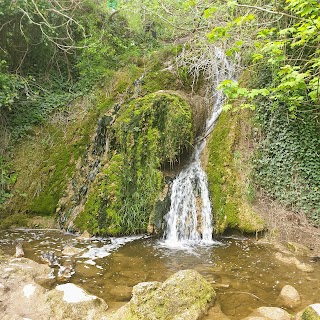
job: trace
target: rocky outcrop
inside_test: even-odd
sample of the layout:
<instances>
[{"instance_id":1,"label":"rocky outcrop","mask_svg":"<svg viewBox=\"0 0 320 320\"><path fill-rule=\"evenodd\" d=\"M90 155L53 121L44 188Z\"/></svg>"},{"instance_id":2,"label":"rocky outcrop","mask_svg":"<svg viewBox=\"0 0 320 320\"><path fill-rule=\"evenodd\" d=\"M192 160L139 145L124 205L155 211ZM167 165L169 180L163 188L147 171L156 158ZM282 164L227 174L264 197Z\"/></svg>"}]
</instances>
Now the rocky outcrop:
<instances>
[{"instance_id":1,"label":"rocky outcrop","mask_svg":"<svg viewBox=\"0 0 320 320\"><path fill-rule=\"evenodd\" d=\"M155 282L140 283L134 287L131 301L115 313L111 318L113 320L136 320L140 319L149 320L153 319L162 320L193 320L200 319L212 304L215 298L215 292L211 285L197 272L193 270L182 270L173 275L163 283Z\"/></svg>"},{"instance_id":2,"label":"rocky outcrop","mask_svg":"<svg viewBox=\"0 0 320 320\"><path fill-rule=\"evenodd\" d=\"M78 286L71 284L66 284L58 286L54 289L49 291L39 284L48 280L52 268L47 265L41 265L31 260L23 258L17 259L11 259L7 257L0 262L0 309L1 319L6 320L30 319L45 320L49 319L54 320L64 320L93 319L98 320L107 319L106 315L107 305L102 299L88 294Z\"/></svg>"},{"instance_id":3,"label":"rocky outcrop","mask_svg":"<svg viewBox=\"0 0 320 320\"><path fill-rule=\"evenodd\" d=\"M215 232L221 234L228 228L237 229L243 232L254 233L261 231L265 228L265 223L255 210L249 200L252 195L252 186L249 185L250 178L251 158L253 155L253 150L248 147L251 143L250 112L243 110L237 113L225 112L221 114L214 129L207 142L206 151L205 168L208 178L209 188L214 215Z\"/></svg>"}]
</instances>

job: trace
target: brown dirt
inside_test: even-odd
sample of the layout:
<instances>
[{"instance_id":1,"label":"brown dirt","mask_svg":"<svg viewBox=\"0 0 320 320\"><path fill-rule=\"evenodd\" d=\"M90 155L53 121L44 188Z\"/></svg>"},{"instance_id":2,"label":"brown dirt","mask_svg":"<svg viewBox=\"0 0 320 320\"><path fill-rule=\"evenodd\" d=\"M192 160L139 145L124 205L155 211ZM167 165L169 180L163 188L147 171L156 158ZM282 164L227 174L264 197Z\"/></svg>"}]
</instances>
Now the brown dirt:
<instances>
[{"instance_id":1,"label":"brown dirt","mask_svg":"<svg viewBox=\"0 0 320 320\"><path fill-rule=\"evenodd\" d=\"M313 226L309 223L305 215L301 213L296 213L287 209L276 201L269 198L261 192L257 197L257 201L252 208L266 221L267 227L267 231L264 236L269 240L274 240L281 243L285 243L291 241L305 245L312 250L314 256L320 256L320 229Z\"/></svg>"}]
</instances>

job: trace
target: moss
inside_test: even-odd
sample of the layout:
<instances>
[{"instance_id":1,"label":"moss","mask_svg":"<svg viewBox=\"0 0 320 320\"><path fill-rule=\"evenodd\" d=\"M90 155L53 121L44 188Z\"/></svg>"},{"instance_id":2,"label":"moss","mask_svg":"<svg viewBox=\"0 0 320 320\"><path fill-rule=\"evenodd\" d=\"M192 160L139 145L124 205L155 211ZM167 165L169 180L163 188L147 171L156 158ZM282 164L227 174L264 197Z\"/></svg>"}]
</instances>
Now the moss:
<instances>
[{"instance_id":1,"label":"moss","mask_svg":"<svg viewBox=\"0 0 320 320\"><path fill-rule=\"evenodd\" d=\"M247 113L243 112L233 113L227 112L223 112L220 117L216 126L208 141L208 148L209 156L207 168L208 179L214 214L215 228L217 233L221 233L228 228L235 228L245 232L252 232L261 231L264 227L263 221L252 210L247 196L250 185L248 182L248 176L242 172L242 167L238 160L249 150L245 150L245 144L241 143L243 131L242 128L244 122L248 122L249 118ZM244 166L250 166L248 162Z\"/></svg>"},{"instance_id":2,"label":"moss","mask_svg":"<svg viewBox=\"0 0 320 320\"><path fill-rule=\"evenodd\" d=\"M169 71L166 70L160 71L161 70L157 71L148 72L145 76L143 80L143 84L142 93L146 94L147 93L152 93L161 90L177 90L181 88L181 86L178 80L178 77L173 73Z\"/></svg>"},{"instance_id":3,"label":"moss","mask_svg":"<svg viewBox=\"0 0 320 320\"><path fill-rule=\"evenodd\" d=\"M150 214L153 210L163 186L163 175L160 170L162 165L168 162L174 163L179 160L181 154L190 148L193 141L191 118L191 110L187 103L178 95L165 93L149 94L143 98L136 99L121 108L122 112L117 119L112 128L113 144L112 157L104 166L89 193L84 211L75 221L76 227L83 231L85 229L94 234L129 234L146 231Z\"/></svg>"},{"instance_id":4,"label":"moss","mask_svg":"<svg viewBox=\"0 0 320 320\"><path fill-rule=\"evenodd\" d=\"M308 306L303 312L301 318L303 320L320 320L320 315L311 307L313 306Z\"/></svg>"},{"instance_id":5,"label":"moss","mask_svg":"<svg viewBox=\"0 0 320 320\"><path fill-rule=\"evenodd\" d=\"M96 121L99 116L99 111L89 108L90 102L85 100L76 102L70 108L69 112L55 114L48 123L40 127L35 127L33 131L33 136L16 147L14 151L15 157L12 163L13 170L17 173L17 179L14 190L14 197L8 202L4 208L5 215L10 215L15 212L25 212L32 216L35 215L47 216L55 213L58 202L64 193L68 182L75 172L77 159L84 154L95 128ZM105 109L110 108L111 102L108 100L101 109Z\"/></svg>"},{"instance_id":6,"label":"moss","mask_svg":"<svg viewBox=\"0 0 320 320\"><path fill-rule=\"evenodd\" d=\"M200 274L193 270L182 270L173 275L162 284L155 282L139 284L133 288L133 297L126 307L122 308L110 318L114 320L119 319L125 320L140 319L183 319L188 320L199 319L208 309L214 301L216 294L212 287Z\"/></svg>"},{"instance_id":7,"label":"moss","mask_svg":"<svg viewBox=\"0 0 320 320\"><path fill-rule=\"evenodd\" d=\"M28 218L26 214L21 213L17 213L8 216L3 219L0 224L0 228L6 229L10 227L26 227L28 224Z\"/></svg>"},{"instance_id":8,"label":"moss","mask_svg":"<svg viewBox=\"0 0 320 320\"><path fill-rule=\"evenodd\" d=\"M121 220L118 213L121 209L121 204L119 200L121 199L121 192L120 188L121 184L121 175L123 164L123 155L115 154L110 161L104 170L100 173L98 178L92 188L85 206L83 213L77 216L75 223L76 227L82 230L86 230L92 234L98 234L102 235L106 234L111 235L118 235L123 231L121 227Z\"/></svg>"}]
</instances>

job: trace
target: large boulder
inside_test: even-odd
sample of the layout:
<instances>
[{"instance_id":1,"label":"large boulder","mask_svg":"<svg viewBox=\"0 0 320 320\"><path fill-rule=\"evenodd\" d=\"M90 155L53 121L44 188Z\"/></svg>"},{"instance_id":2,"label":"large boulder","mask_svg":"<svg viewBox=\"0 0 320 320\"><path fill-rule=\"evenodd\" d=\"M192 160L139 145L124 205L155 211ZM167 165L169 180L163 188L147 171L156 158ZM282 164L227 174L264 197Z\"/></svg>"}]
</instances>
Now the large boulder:
<instances>
[{"instance_id":1,"label":"large boulder","mask_svg":"<svg viewBox=\"0 0 320 320\"><path fill-rule=\"evenodd\" d=\"M25 258L15 259L7 257L0 260L0 309L1 319L6 320L36 319L39 320L76 320L80 319L87 320L103 320L107 319L106 312L108 306L102 299L88 294L79 287L72 284L66 284L58 286L54 289L49 291L38 283L47 282L51 274L51 268L47 265L41 265L31 260Z\"/></svg>"},{"instance_id":2,"label":"large boulder","mask_svg":"<svg viewBox=\"0 0 320 320\"><path fill-rule=\"evenodd\" d=\"M113 320L136 320L140 319L147 320L195 320L201 318L212 304L216 295L212 286L197 272L193 270L185 270L177 272L163 283L156 282L140 283L134 287L131 301L115 313L111 318Z\"/></svg>"},{"instance_id":3,"label":"large boulder","mask_svg":"<svg viewBox=\"0 0 320 320\"><path fill-rule=\"evenodd\" d=\"M59 285L54 289L48 292L46 296L46 303L49 307L50 311L49 319L64 320L74 320L81 319L86 320L97 319L106 319L106 311L108 307L106 303L101 299L93 295L90 295L81 288L71 283L66 283L68 284Z\"/></svg>"},{"instance_id":4,"label":"large boulder","mask_svg":"<svg viewBox=\"0 0 320 320\"><path fill-rule=\"evenodd\" d=\"M289 285L285 285L282 289L278 298L279 303L284 307L289 308L294 308L300 305L301 301L301 299L300 295L296 289L293 286Z\"/></svg>"}]
</instances>

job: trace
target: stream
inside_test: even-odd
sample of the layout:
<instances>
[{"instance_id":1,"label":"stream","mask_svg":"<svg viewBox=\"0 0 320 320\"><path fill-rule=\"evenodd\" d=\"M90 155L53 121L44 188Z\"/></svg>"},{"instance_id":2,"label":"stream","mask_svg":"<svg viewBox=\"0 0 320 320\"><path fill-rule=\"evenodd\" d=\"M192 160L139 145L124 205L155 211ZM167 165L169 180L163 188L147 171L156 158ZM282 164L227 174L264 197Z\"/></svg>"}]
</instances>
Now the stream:
<instances>
[{"instance_id":1,"label":"stream","mask_svg":"<svg viewBox=\"0 0 320 320\"><path fill-rule=\"evenodd\" d=\"M216 287L217 299L221 306L222 311L232 320L241 319L246 316L254 309L261 306L277 306L276 299L284 285L289 284L295 287L302 297L302 307L319 301L320 273L320 263L314 263L315 272L306 273L299 270L293 265L285 264L273 258L276 252L272 245L261 244L253 239L242 237L225 237L218 242L214 241L210 244L184 247L168 248L164 241L145 236L137 236L117 238L103 238L81 239L72 234L63 233L58 230L15 230L13 231L0 231L0 248L7 254L14 255L15 249L13 241L18 239L22 241L26 257L41 263L41 254L47 251L53 251L60 260L61 265L72 262L74 273L70 278L62 279L57 279L58 267L52 269L52 278L41 284L50 289L59 284L69 282L79 285L90 293L101 297L108 303L110 311L114 311L131 299L132 287L140 282L151 281L163 281L176 272L183 269L193 269L197 271ZM67 245L83 250L72 257L63 255L62 251ZM308 258L299 258L304 262L308 262ZM209 315L205 319L215 319Z\"/></svg>"}]
</instances>

